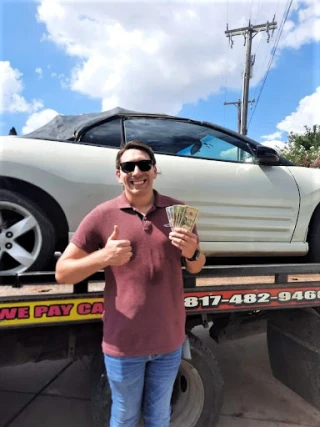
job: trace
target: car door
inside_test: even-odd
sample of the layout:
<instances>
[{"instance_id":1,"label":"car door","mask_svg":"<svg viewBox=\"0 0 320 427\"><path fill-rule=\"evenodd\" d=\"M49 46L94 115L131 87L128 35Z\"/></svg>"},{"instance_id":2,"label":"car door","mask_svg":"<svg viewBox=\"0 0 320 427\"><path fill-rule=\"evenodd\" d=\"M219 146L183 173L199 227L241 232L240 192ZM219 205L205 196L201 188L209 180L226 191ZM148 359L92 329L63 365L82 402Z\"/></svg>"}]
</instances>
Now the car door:
<instances>
[{"instance_id":1,"label":"car door","mask_svg":"<svg viewBox=\"0 0 320 427\"><path fill-rule=\"evenodd\" d=\"M137 139L150 145L156 153L158 168L160 173L155 182L155 188L164 194L181 200L190 205L197 207L200 211L197 224L201 242L247 242L266 242L289 243L293 234L299 210L299 193L294 179L286 166L260 166L254 163L252 152L245 141L213 128L183 120L144 118L133 117L123 121L126 141ZM234 252L229 244L230 253ZM229 252L224 249L225 254Z\"/></svg>"}]
</instances>

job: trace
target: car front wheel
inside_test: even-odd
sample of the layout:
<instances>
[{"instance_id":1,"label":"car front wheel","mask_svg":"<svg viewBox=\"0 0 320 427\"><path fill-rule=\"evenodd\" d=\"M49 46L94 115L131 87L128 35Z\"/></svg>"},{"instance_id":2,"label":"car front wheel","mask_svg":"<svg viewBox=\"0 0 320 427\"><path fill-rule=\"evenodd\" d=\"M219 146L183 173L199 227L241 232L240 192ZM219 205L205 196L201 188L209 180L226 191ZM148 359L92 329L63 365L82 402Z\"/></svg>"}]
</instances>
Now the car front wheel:
<instances>
[{"instance_id":1,"label":"car front wheel","mask_svg":"<svg viewBox=\"0 0 320 427\"><path fill-rule=\"evenodd\" d=\"M51 259L54 254L55 246L55 231L53 225L39 207L31 200L26 197L14 192L7 190L0 190L0 275L12 275L23 272L27 270L43 270Z\"/></svg>"}]
</instances>

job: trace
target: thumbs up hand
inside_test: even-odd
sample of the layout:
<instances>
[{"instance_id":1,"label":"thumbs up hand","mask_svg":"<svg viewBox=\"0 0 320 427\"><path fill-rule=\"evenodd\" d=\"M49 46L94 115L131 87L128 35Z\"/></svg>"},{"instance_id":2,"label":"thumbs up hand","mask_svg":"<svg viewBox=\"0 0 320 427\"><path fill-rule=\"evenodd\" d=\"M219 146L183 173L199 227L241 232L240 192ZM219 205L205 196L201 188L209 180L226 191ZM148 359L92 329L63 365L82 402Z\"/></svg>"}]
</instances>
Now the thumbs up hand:
<instances>
[{"instance_id":1,"label":"thumbs up hand","mask_svg":"<svg viewBox=\"0 0 320 427\"><path fill-rule=\"evenodd\" d=\"M106 262L106 265L120 266L126 263L131 259L132 255L132 249L131 244L129 240L118 240L119 234L119 228L116 224L112 233L109 237L105 246L103 249Z\"/></svg>"},{"instance_id":2,"label":"thumbs up hand","mask_svg":"<svg viewBox=\"0 0 320 427\"><path fill-rule=\"evenodd\" d=\"M108 239L108 241L111 240L117 240L119 235L119 227L116 225L114 225L114 229L112 233Z\"/></svg>"}]
</instances>

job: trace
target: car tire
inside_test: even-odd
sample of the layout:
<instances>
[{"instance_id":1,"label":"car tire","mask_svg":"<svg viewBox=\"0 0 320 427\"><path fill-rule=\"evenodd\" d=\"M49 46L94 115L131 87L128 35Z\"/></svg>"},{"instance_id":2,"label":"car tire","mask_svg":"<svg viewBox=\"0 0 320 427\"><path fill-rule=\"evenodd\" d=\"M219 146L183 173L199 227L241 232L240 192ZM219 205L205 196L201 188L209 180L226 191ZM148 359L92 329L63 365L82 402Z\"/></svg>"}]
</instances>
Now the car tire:
<instances>
[{"instance_id":1,"label":"car tire","mask_svg":"<svg viewBox=\"0 0 320 427\"><path fill-rule=\"evenodd\" d=\"M308 238L309 250L306 259L308 262L312 262L316 263L320 262L320 206L318 206L311 221L309 229Z\"/></svg>"},{"instance_id":2,"label":"car tire","mask_svg":"<svg viewBox=\"0 0 320 427\"><path fill-rule=\"evenodd\" d=\"M172 404L171 427L213 427L217 424L222 406L224 382L219 366L212 352L195 336L190 332L188 332L191 348L192 360L182 360L178 375L175 384L172 399ZM106 374L102 352L98 351L92 361L92 389L91 398L93 427L109 427L110 412L111 406L111 394ZM139 423L139 427L143 425Z\"/></svg>"},{"instance_id":3,"label":"car tire","mask_svg":"<svg viewBox=\"0 0 320 427\"><path fill-rule=\"evenodd\" d=\"M20 273L29 270L44 270L53 257L55 249L55 231L54 227L43 211L35 202L20 194L9 190L0 190L0 245L2 257L0 257L0 270L3 275L8 275ZM25 221L29 220L29 225L25 227L27 231L17 231L10 239L10 231L14 225L18 223L22 224L23 220ZM25 254L29 253L29 257L26 263L21 262L14 249L18 249L22 248Z\"/></svg>"}]
</instances>

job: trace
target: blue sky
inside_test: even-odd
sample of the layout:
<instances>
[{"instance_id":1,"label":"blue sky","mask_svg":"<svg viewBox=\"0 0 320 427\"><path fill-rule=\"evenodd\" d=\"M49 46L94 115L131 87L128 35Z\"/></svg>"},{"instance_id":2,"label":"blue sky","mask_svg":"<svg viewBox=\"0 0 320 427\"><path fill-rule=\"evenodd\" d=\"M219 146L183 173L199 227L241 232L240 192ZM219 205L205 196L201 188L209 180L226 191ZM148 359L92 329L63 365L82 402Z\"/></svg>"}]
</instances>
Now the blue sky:
<instances>
[{"instance_id":1,"label":"blue sky","mask_svg":"<svg viewBox=\"0 0 320 427\"><path fill-rule=\"evenodd\" d=\"M200 1L200 6L191 1L184 3L171 1L172 7L166 7L161 0L155 4L130 1L120 9L111 2L62 1L58 0L18 1L0 0L1 10L1 103L0 134L6 134L13 125L20 134L40 126L57 114L74 114L105 110L116 106L143 111L161 112L213 122L237 130L237 110L235 106L223 106L224 101L236 101L240 96L245 49L242 36L234 37L234 46L231 50L224 32L227 21L230 29L245 26L250 17L254 25L271 20L275 11L278 28L290 1L278 0ZM249 136L259 141L268 141L272 144L286 140L287 131L301 132L304 125L320 124L320 7L315 0L300 1L294 0L280 40L276 55L251 121L252 110L249 110ZM258 96L278 30L267 44L265 34L258 35L253 45L256 60L250 85L250 99Z\"/></svg>"}]
</instances>

